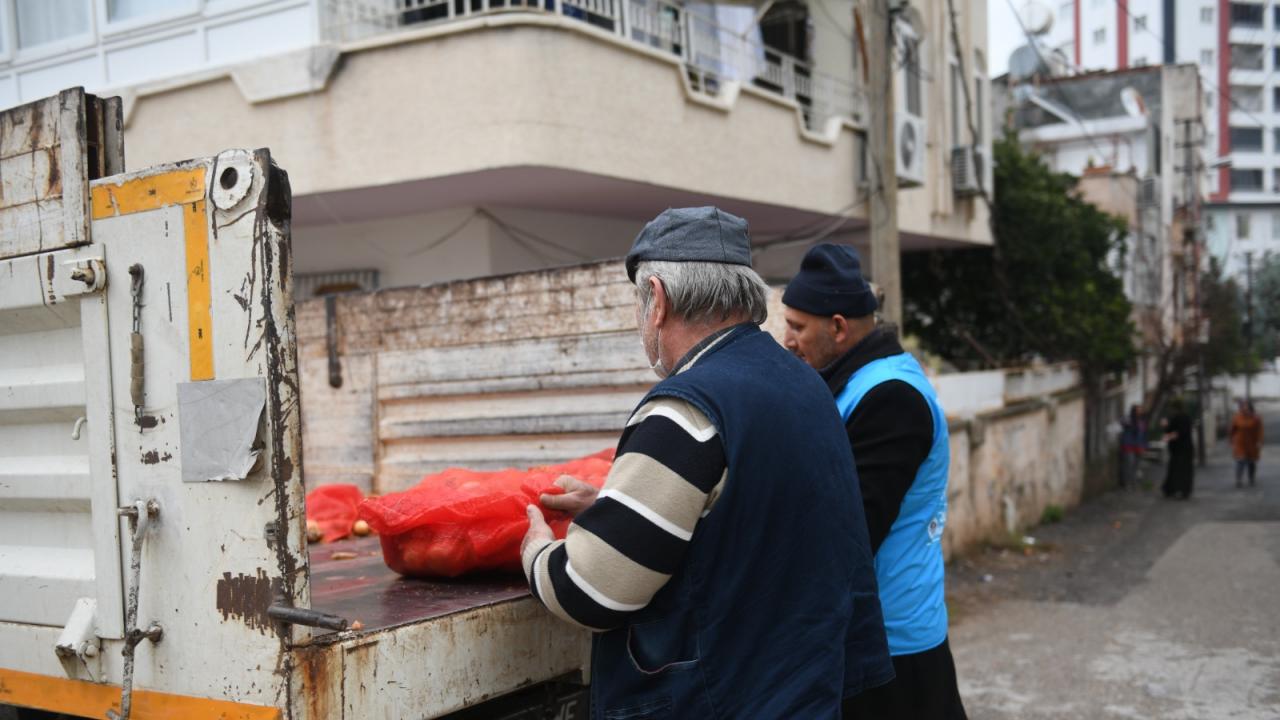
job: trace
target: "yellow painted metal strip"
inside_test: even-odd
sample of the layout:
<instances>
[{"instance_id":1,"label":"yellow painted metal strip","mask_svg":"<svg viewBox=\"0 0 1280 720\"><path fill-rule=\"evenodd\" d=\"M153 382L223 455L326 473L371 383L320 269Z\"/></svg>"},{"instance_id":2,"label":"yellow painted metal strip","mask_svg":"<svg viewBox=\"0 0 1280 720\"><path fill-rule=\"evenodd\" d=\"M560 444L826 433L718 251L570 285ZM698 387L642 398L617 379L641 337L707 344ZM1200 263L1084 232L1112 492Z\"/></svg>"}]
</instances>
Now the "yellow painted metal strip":
<instances>
[{"instance_id":1,"label":"yellow painted metal strip","mask_svg":"<svg viewBox=\"0 0 1280 720\"><path fill-rule=\"evenodd\" d=\"M104 718L108 709L120 710L121 687L29 673L0 668L0 703L89 718ZM177 717L186 720L281 720L281 711L276 708L135 689L133 693L132 716L135 720L170 720Z\"/></svg>"},{"instance_id":2,"label":"yellow painted metal strip","mask_svg":"<svg viewBox=\"0 0 1280 720\"><path fill-rule=\"evenodd\" d=\"M94 186L91 191L91 213L93 219L124 215L180 204L192 203L205 198L205 167L192 168L136 178L118 184L107 184Z\"/></svg>"},{"instance_id":3,"label":"yellow painted metal strip","mask_svg":"<svg viewBox=\"0 0 1280 720\"><path fill-rule=\"evenodd\" d=\"M187 276L190 369L192 381L210 380L214 378L213 350L208 230L204 199L183 207Z\"/></svg>"}]
</instances>

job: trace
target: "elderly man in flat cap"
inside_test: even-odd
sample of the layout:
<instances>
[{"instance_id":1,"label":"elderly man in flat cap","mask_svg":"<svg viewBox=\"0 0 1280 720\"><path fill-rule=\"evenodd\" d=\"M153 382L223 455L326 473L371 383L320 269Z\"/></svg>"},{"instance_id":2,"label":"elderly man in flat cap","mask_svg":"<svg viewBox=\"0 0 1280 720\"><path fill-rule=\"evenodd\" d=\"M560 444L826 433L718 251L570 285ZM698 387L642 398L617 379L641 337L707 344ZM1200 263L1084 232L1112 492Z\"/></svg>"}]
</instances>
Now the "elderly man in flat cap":
<instances>
[{"instance_id":1,"label":"elderly man in flat cap","mask_svg":"<svg viewBox=\"0 0 1280 720\"><path fill-rule=\"evenodd\" d=\"M542 496L544 506L576 514L564 541L554 541L537 506L529 507L531 526L521 552L531 590L555 616L593 631L592 717L660 718L839 718L843 698L888 681L891 676L857 479L839 416L822 380L758 327L766 316L767 287L752 269L746 221L714 207L667 210L643 229L626 259L627 276L636 284L638 329L650 364L660 378L627 421L611 473L597 498L591 489L564 479L565 496Z\"/></svg>"},{"instance_id":2,"label":"elderly man in flat cap","mask_svg":"<svg viewBox=\"0 0 1280 720\"><path fill-rule=\"evenodd\" d=\"M824 243L811 248L783 296L787 328L784 345L820 373L835 397L852 449L866 512L852 521L868 523L889 647L896 673L895 680L850 700L845 706L846 717L927 720L959 720L965 718L949 644L941 538L945 522L949 459L948 427L934 390L916 360L902 348L894 334L876 326L877 299L861 272L859 257L852 247Z\"/></svg>"}]
</instances>

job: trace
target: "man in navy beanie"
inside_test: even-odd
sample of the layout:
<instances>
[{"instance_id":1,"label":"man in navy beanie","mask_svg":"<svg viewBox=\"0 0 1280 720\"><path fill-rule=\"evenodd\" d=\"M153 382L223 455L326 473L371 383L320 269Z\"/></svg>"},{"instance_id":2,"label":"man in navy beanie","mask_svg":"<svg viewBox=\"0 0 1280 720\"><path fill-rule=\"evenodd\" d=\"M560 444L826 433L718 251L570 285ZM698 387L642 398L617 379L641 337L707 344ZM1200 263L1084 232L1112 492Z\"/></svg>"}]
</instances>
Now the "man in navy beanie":
<instances>
[{"instance_id":1,"label":"man in navy beanie","mask_svg":"<svg viewBox=\"0 0 1280 720\"><path fill-rule=\"evenodd\" d=\"M854 455L869 532L888 641L896 675L894 681L845 700L844 716L859 719L955 720L965 718L948 641L941 537L945 523L949 454L947 422L933 389L916 360L902 348L894 334L875 325L876 294L862 275L859 257L852 247L826 243L811 248L784 294L786 328L785 346L821 374L836 399Z\"/></svg>"}]
</instances>

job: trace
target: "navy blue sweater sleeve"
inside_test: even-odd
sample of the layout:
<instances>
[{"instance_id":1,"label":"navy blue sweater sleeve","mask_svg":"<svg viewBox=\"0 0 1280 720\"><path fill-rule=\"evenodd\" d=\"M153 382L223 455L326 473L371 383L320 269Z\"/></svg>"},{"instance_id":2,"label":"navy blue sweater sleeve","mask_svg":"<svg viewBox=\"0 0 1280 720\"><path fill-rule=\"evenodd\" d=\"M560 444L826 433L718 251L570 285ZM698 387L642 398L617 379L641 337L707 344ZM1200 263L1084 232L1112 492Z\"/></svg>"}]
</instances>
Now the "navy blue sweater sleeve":
<instances>
[{"instance_id":1,"label":"navy blue sweater sleeve","mask_svg":"<svg viewBox=\"0 0 1280 720\"><path fill-rule=\"evenodd\" d=\"M878 550L898 516L904 499L931 448L934 430L931 412L925 398L907 382L892 380L873 387L855 407L846 425L854 456L873 553Z\"/></svg>"}]
</instances>

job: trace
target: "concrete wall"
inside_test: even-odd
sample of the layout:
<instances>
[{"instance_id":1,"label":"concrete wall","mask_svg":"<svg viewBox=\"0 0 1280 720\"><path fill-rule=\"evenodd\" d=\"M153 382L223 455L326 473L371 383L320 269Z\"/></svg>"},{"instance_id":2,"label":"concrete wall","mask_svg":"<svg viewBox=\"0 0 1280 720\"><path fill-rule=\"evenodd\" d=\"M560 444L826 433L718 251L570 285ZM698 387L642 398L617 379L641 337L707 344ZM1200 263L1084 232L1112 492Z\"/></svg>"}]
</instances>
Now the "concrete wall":
<instances>
[{"instance_id":1,"label":"concrete wall","mask_svg":"<svg viewBox=\"0 0 1280 720\"><path fill-rule=\"evenodd\" d=\"M948 494L948 514L943 548L948 557L988 540L994 540L1038 523L1045 508L1053 504L1067 509L1078 504L1084 495L1085 465L1084 451L1085 399L1079 391L1069 391L1052 397L1048 402L1028 401L983 414L968 422L951 422L951 471Z\"/></svg>"}]
</instances>

